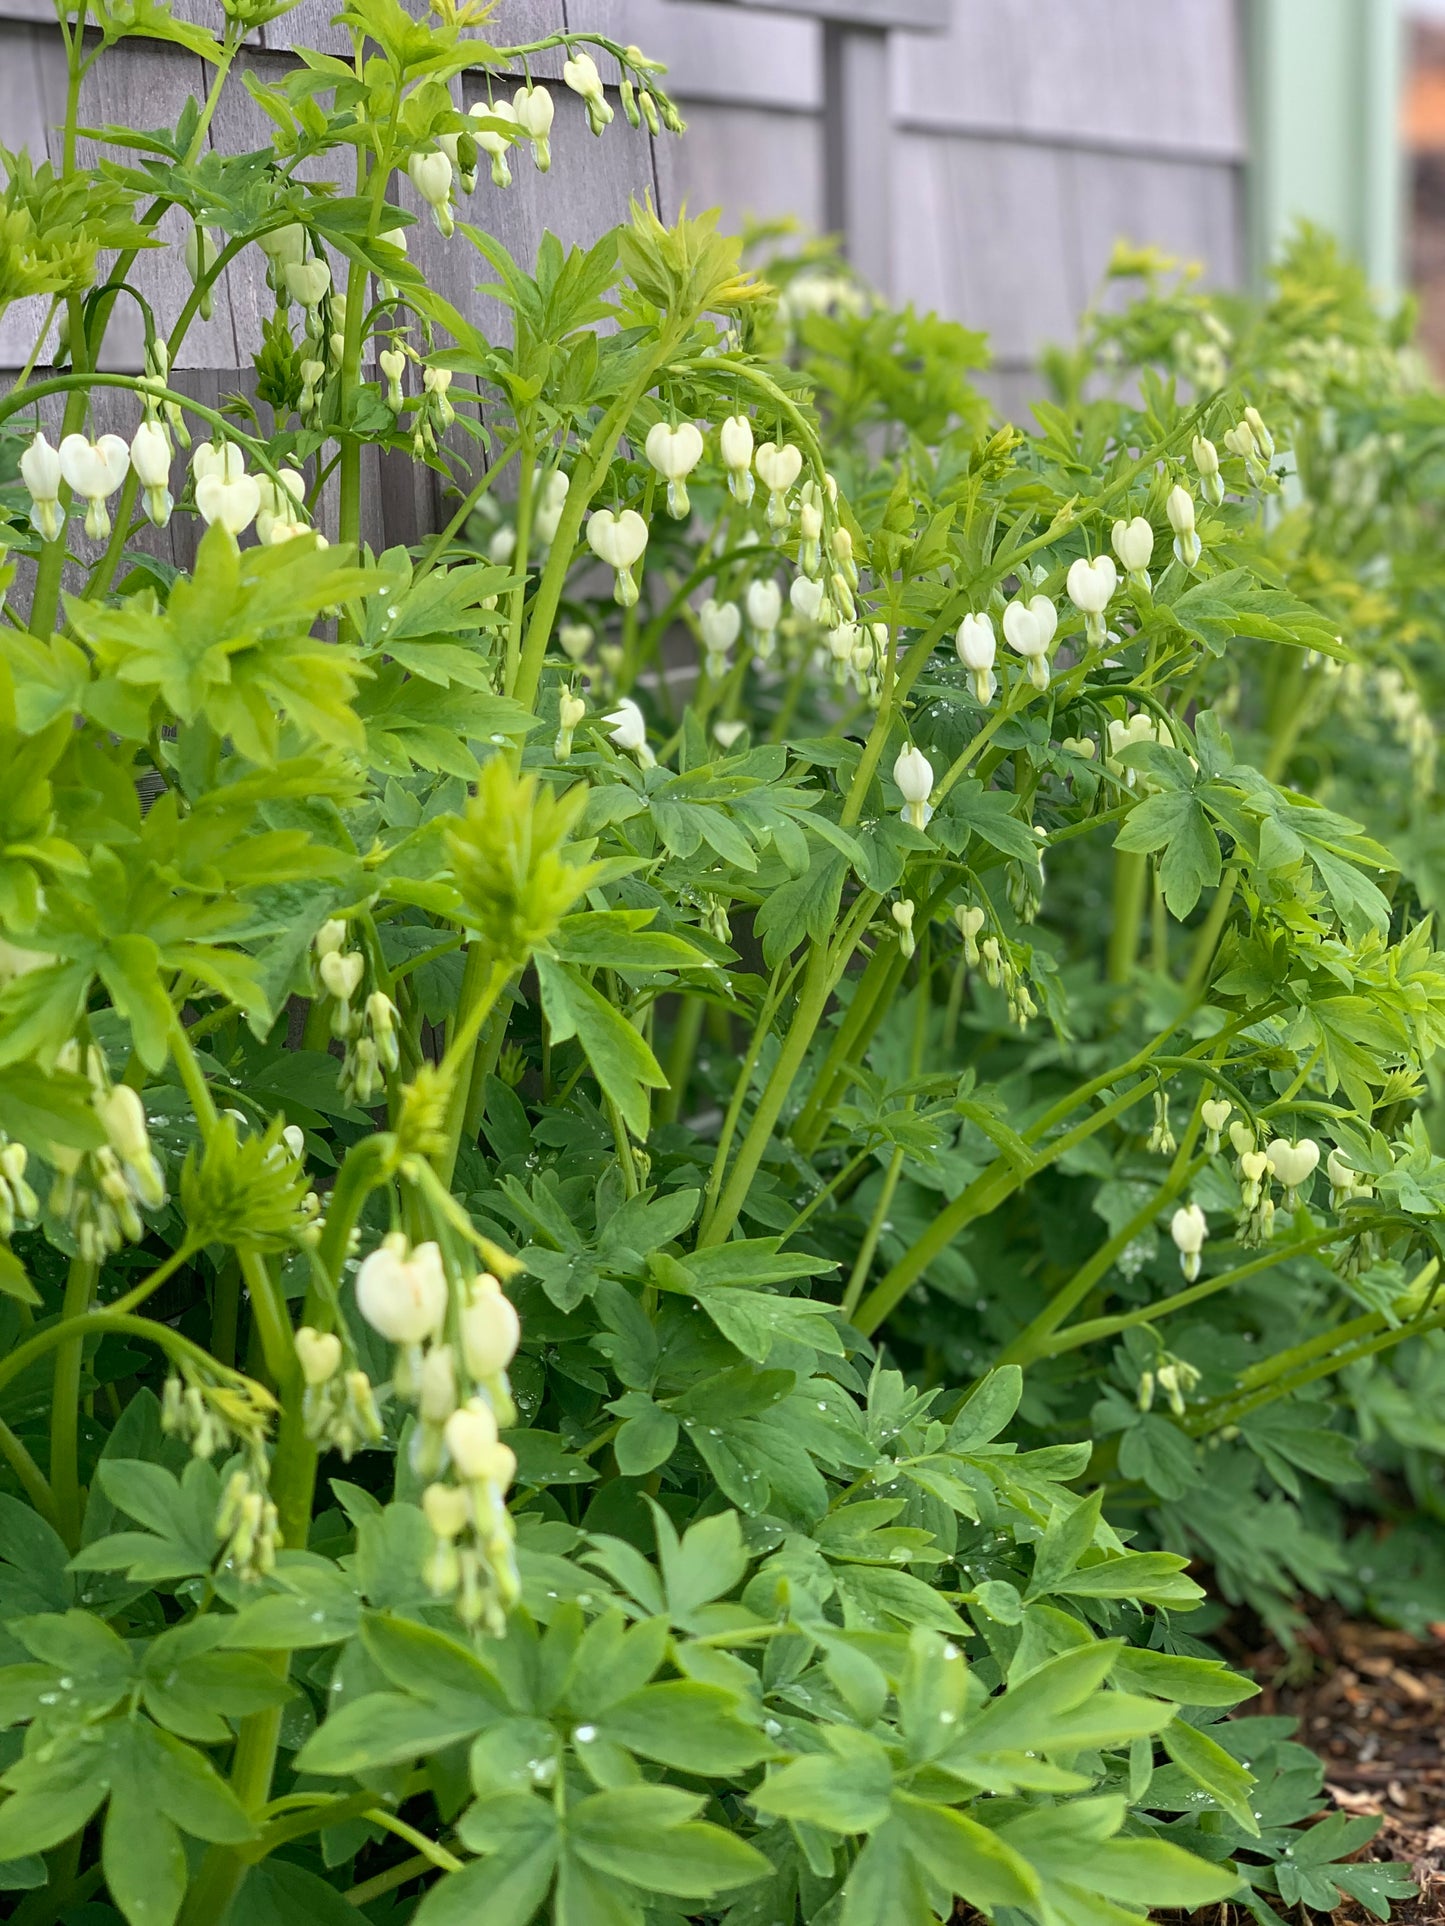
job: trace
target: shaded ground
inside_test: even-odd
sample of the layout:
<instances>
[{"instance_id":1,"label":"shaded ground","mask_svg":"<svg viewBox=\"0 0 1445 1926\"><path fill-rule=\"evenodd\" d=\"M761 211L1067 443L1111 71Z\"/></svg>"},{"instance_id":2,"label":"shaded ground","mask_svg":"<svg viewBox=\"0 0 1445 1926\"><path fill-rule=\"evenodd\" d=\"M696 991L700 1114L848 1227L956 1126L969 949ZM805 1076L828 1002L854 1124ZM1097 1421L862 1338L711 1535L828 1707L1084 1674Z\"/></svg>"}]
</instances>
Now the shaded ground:
<instances>
[{"instance_id":1,"label":"shaded ground","mask_svg":"<svg viewBox=\"0 0 1445 1926\"><path fill-rule=\"evenodd\" d=\"M1300 1720L1299 1737L1325 1760L1327 1788L1341 1809L1352 1815L1383 1815L1384 1826L1366 1851L1369 1857L1406 1861L1421 1891L1416 1901L1399 1902L1391 1917L1402 1926L1445 1926L1445 1622L1432 1628L1436 1636L1425 1642L1378 1626L1326 1620L1311 1629L1308 1642L1316 1664L1300 1683L1300 1655L1290 1662L1276 1645L1249 1654L1247 1664L1264 1689L1250 1711L1291 1714ZM1351 1903L1332 1916L1340 1926L1361 1926L1370 1916Z\"/></svg>"}]
</instances>

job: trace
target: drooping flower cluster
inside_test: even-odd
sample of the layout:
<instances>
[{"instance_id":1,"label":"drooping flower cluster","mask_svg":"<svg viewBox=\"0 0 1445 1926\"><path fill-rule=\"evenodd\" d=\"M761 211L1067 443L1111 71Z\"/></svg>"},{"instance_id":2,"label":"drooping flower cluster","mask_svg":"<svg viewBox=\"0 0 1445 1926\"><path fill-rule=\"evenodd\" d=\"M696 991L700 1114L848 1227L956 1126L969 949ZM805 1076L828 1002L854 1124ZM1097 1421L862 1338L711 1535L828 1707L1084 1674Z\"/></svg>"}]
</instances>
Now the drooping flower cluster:
<instances>
[{"instance_id":1,"label":"drooping flower cluster","mask_svg":"<svg viewBox=\"0 0 1445 1926\"><path fill-rule=\"evenodd\" d=\"M362 1263L356 1277L356 1301L363 1318L395 1348L392 1389L418 1412L411 1447L413 1467L428 1482L421 1502L434 1536L424 1575L436 1596L452 1598L461 1621L499 1633L519 1591L506 1493L516 1473L516 1458L498 1433L515 1416L506 1373L521 1337L517 1313L492 1272L477 1273L453 1291L439 1244L429 1241L413 1246L399 1233L388 1236ZM329 1346L314 1368L333 1365Z\"/></svg>"},{"instance_id":2,"label":"drooping flower cluster","mask_svg":"<svg viewBox=\"0 0 1445 1926\"><path fill-rule=\"evenodd\" d=\"M376 986L356 1003L367 973L366 957L361 950L347 948L347 925L342 919L329 919L317 933L312 945L319 988L332 999L330 1024L332 1035L346 1046L341 1075L341 1088L359 1104L368 1105L376 1096L386 1076L399 1068L398 1010L386 992Z\"/></svg>"},{"instance_id":3,"label":"drooping flower cluster","mask_svg":"<svg viewBox=\"0 0 1445 1926\"><path fill-rule=\"evenodd\" d=\"M108 1141L88 1152L63 1144L51 1144L48 1157L55 1174L47 1205L50 1214L64 1223L82 1261L98 1264L127 1241L138 1242L147 1234L141 1209L159 1210L166 1200L165 1177L153 1148L141 1095L127 1083L113 1084L101 1053L93 1044L82 1054L80 1044L72 1040L58 1052L57 1067L76 1074L83 1068L91 1083L91 1103Z\"/></svg>"}]
</instances>

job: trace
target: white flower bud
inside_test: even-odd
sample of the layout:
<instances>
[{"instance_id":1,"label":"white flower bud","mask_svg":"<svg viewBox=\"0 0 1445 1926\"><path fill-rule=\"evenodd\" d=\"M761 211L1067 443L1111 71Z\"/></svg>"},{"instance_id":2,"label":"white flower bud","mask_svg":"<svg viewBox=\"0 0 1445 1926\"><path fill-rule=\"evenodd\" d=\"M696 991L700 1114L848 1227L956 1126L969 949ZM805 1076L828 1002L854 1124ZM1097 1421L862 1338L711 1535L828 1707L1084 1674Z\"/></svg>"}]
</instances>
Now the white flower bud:
<instances>
[{"instance_id":1,"label":"white flower bud","mask_svg":"<svg viewBox=\"0 0 1445 1926\"><path fill-rule=\"evenodd\" d=\"M192 225L187 232L184 250L186 267L193 284L198 285L209 275L214 267L219 251L215 238L204 228ZM210 321L213 313L213 289L209 284L200 297L198 311L203 321Z\"/></svg>"},{"instance_id":2,"label":"white flower bud","mask_svg":"<svg viewBox=\"0 0 1445 1926\"><path fill-rule=\"evenodd\" d=\"M462 1354L468 1371L475 1378L485 1380L506 1369L517 1351L521 1333L520 1321L515 1307L502 1291L499 1281L489 1273L482 1273L471 1283L469 1300L460 1316Z\"/></svg>"},{"instance_id":3,"label":"white flower bud","mask_svg":"<svg viewBox=\"0 0 1445 1926\"><path fill-rule=\"evenodd\" d=\"M21 477L32 498L31 522L44 541L56 540L63 528L64 518L58 502L59 489L64 478L58 453L48 442L44 434L38 431L20 458Z\"/></svg>"},{"instance_id":4,"label":"white flower bud","mask_svg":"<svg viewBox=\"0 0 1445 1926\"><path fill-rule=\"evenodd\" d=\"M593 628L585 622L564 622L558 624L557 637L564 654L574 663L580 663L588 653L595 638Z\"/></svg>"},{"instance_id":5,"label":"white flower bud","mask_svg":"<svg viewBox=\"0 0 1445 1926\"><path fill-rule=\"evenodd\" d=\"M450 1345L438 1343L430 1348L423 1359L418 1377L418 1409L424 1422L438 1426L443 1425L457 1407L457 1392L455 1360Z\"/></svg>"},{"instance_id":6,"label":"white flower bud","mask_svg":"<svg viewBox=\"0 0 1445 1926\"><path fill-rule=\"evenodd\" d=\"M1208 1225L1204 1211L1196 1202L1176 1210L1172 1217L1170 1227L1171 1236L1184 1261L1185 1276L1191 1281L1198 1275L1200 1253L1208 1235Z\"/></svg>"},{"instance_id":7,"label":"white flower bud","mask_svg":"<svg viewBox=\"0 0 1445 1926\"><path fill-rule=\"evenodd\" d=\"M492 183L500 188L511 186L512 178L508 157L513 142L509 135L499 130L479 128L475 136L477 147L490 157ZM509 126L517 125L517 116L511 104L502 99L491 102L476 102L469 110L469 116L477 120L499 122Z\"/></svg>"},{"instance_id":8,"label":"white flower bud","mask_svg":"<svg viewBox=\"0 0 1445 1926\"><path fill-rule=\"evenodd\" d=\"M1312 1139L1304 1138L1295 1143L1282 1139L1274 1139L1267 1147L1267 1155L1280 1183L1291 1196L1308 1181L1319 1162L1320 1153L1318 1144Z\"/></svg>"},{"instance_id":9,"label":"white flower bud","mask_svg":"<svg viewBox=\"0 0 1445 1926\"><path fill-rule=\"evenodd\" d=\"M519 127L531 142L534 163L539 171L546 173L551 165L550 134L555 112L555 106L550 92L543 86L532 85L518 89L513 98L513 107Z\"/></svg>"},{"instance_id":10,"label":"white flower bud","mask_svg":"<svg viewBox=\"0 0 1445 1926\"><path fill-rule=\"evenodd\" d=\"M340 950L347 938L347 924L343 919L335 918L323 923L313 939L313 948L318 958L322 957Z\"/></svg>"},{"instance_id":11,"label":"white flower bud","mask_svg":"<svg viewBox=\"0 0 1445 1926\"><path fill-rule=\"evenodd\" d=\"M480 1398L474 1398L451 1413L445 1425L445 1442L458 1476L469 1483L487 1479L495 1465L494 1453L499 1441L496 1419L490 1405Z\"/></svg>"},{"instance_id":12,"label":"white flower bud","mask_svg":"<svg viewBox=\"0 0 1445 1926\"><path fill-rule=\"evenodd\" d=\"M725 419L721 425L719 436L721 458L729 479L729 488L735 500L745 506L751 501L753 490L751 469L754 450L754 434L750 418L740 413Z\"/></svg>"},{"instance_id":13,"label":"white flower bud","mask_svg":"<svg viewBox=\"0 0 1445 1926\"><path fill-rule=\"evenodd\" d=\"M297 1330L294 1341L305 1384L310 1387L318 1387L330 1381L341 1367L343 1353L340 1337L334 1333L322 1333L310 1326L302 1326Z\"/></svg>"},{"instance_id":14,"label":"white flower bud","mask_svg":"<svg viewBox=\"0 0 1445 1926\"><path fill-rule=\"evenodd\" d=\"M356 1280L356 1301L361 1314L378 1333L392 1343L411 1346L430 1338L439 1329L446 1312L448 1292L439 1245L430 1241L409 1249L404 1236L392 1234L361 1263Z\"/></svg>"},{"instance_id":15,"label":"white flower bud","mask_svg":"<svg viewBox=\"0 0 1445 1926\"><path fill-rule=\"evenodd\" d=\"M286 263L283 270L285 286L290 297L309 313L319 309L331 286L331 270L325 259L317 258L307 262L299 261Z\"/></svg>"},{"instance_id":16,"label":"white flower bud","mask_svg":"<svg viewBox=\"0 0 1445 1926\"><path fill-rule=\"evenodd\" d=\"M1136 516L1131 521L1115 520L1111 533L1112 546L1121 566L1130 574L1139 575L1147 571L1152 557L1155 531L1144 516Z\"/></svg>"},{"instance_id":17,"label":"white flower bud","mask_svg":"<svg viewBox=\"0 0 1445 1926\"><path fill-rule=\"evenodd\" d=\"M774 497L785 495L797 481L803 466L802 451L790 444L776 444L770 441L762 444L755 450L754 463L758 477Z\"/></svg>"},{"instance_id":18,"label":"white flower bud","mask_svg":"<svg viewBox=\"0 0 1445 1926\"><path fill-rule=\"evenodd\" d=\"M782 602L781 590L775 579L769 578L751 582L746 590L745 605L748 622L754 630L768 634L777 628L781 616Z\"/></svg>"},{"instance_id":19,"label":"white flower bud","mask_svg":"<svg viewBox=\"0 0 1445 1926\"><path fill-rule=\"evenodd\" d=\"M742 621L741 611L735 602L719 603L710 596L699 612L699 627L705 649L712 656L724 656L737 640L740 633Z\"/></svg>"},{"instance_id":20,"label":"white flower bud","mask_svg":"<svg viewBox=\"0 0 1445 1926\"><path fill-rule=\"evenodd\" d=\"M931 814L929 802L934 780L934 771L929 759L916 746L909 744L900 751L893 768L893 778L904 798L903 819L920 830L925 828Z\"/></svg>"},{"instance_id":21,"label":"white flower bud","mask_svg":"<svg viewBox=\"0 0 1445 1926\"><path fill-rule=\"evenodd\" d=\"M655 760L647 742L646 720L638 704L630 698L624 697L604 719L614 745L621 751L635 754L643 767L651 766Z\"/></svg>"}]
</instances>

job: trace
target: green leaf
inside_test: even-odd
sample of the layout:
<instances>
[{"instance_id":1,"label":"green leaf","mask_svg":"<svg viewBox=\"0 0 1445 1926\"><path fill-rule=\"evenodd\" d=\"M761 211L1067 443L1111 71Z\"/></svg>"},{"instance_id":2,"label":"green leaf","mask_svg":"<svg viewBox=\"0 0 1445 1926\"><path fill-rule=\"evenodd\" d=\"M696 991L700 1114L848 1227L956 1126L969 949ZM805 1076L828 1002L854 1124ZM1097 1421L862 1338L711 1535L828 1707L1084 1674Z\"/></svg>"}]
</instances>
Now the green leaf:
<instances>
[{"instance_id":1,"label":"green leaf","mask_svg":"<svg viewBox=\"0 0 1445 1926\"><path fill-rule=\"evenodd\" d=\"M893 1783L892 1767L887 1750L877 1739L844 1726L826 1726L822 1730L832 1749L798 1758L781 1767L771 1769L763 1784L751 1795L751 1802L760 1813L816 1826L838 1834L873 1832L888 1816Z\"/></svg>"},{"instance_id":2,"label":"green leaf","mask_svg":"<svg viewBox=\"0 0 1445 1926\"><path fill-rule=\"evenodd\" d=\"M598 1721L598 1730L604 1738L675 1769L710 1776L726 1776L741 1772L770 1755L775 1748L759 1731L736 1715L734 1696L718 1688L686 1681L650 1685L607 1708Z\"/></svg>"},{"instance_id":3,"label":"green leaf","mask_svg":"<svg viewBox=\"0 0 1445 1926\"><path fill-rule=\"evenodd\" d=\"M535 962L545 1012L554 1044L577 1038L605 1095L612 1100L633 1134L643 1139L647 1136L649 1112L648 1089L666 1087L666 1078L642 1035L573 969L539 955Z\"/></svg>"},{"instance_id":4,"label":"green leaf","mask_svg":"<svg viewBox=\"0 0 1445 1926\"><path fill-rule=\"evenodd\" d=\"M999 1906L1030 1907L1040 1896L1040 1881L1027 1860L990 1830L963 1813L901 1793L895 1798L895 1811L909 1846L930 1876L956 1897L987 1911Z\"/></svg>"},{"instance_id":5,"label":"green leaf","mask_svg":"<svg viewBox=\"0 0 1445 1926\"><path fill-rule=\"evenodd\" d=\"M172 1926L184 1896L188 1877L186 1856L177 1826L146 1803L135 1790L121 1782L112 1794L103 1832L102 1863L108 1890L130 1926Z\"/></svg>"},{"instance_id":6,"label":"green leaf","mask_svg":"<svg viewBox=\"0 0 1445 1926\"><path fill-rule=\"evenodd\" d=\"M1100 1522L1103 1493L1098 1489L1070 1507L1055 1513L1035 1551L1034 1570L1026 1596L1030 1600L1060 1588L1061 1582L1073 1572L1083 1554L1092 1544Z\"/></svg>"},{"instance_id":7,"label":"green leaf","mask_svg":"<svg viewBox=\"0 0 1445 1926\"><path fill-rule=\"evenodd\" d=\"M304 1745L296 1761L300 1770L328 1775L354 1775L413 1760L470 1738L496 1715L491 1712L479 1714L474 1702L464 1701L454 1708L399 1693L369 1693L348 1702L330 1715Z\"/></svg>"},{"instance_id":8,"label":"green leaf","mask_svg":"<svg viewBox=\"0 0 1445 1926\"><path fill-rule=\"evenodd\" d=\"M1223 869L1217 835L1201 800L1192 791L1169 791L1144 798L1131 810L1115 841L1121 851L1147 853L1163 850L1159 865L1160 880L1169 911L1181 921L1193 911L1203 890L1217 885Z\"/></svg>"},{"instance_id":9,"label":"green leaf","mask_svg":"<svg viewBox=\"0 0 1445 1926\"><path fill-rule=\"evenodd\" d=\"M1169 1757L1189 1775L1248 1835L1258 1836L1259 1828L1251 1803L1255 1777L1206 1733L1176 1718L1162 1731L1162 1743Z\"/></svg>"},{"instance_id":10,"label":"green leaf","mask_svg":"<svg viewBox=\"0 0 1445 1926\"><path fill-rule=\"evenodd\" d=\"M659 1893L701 1900L770 1875L773 1866L756 1848L723 1828L691 1818L702 1802L669 1787L637 1786L595 1793L570 1810L567 1830L570 1847L594 1869L637 1886L646 1894Z\"/></svg>"},{"instance_id":11,"label":"green leaf","mask_svg":"<svg viewBox=\"0 0 1445 1926\"><path fill-rule=\"evenodd\" d=\"M365 1926L366 1916L351 1905L334 1886L314 1872L287 1860L272 1855L249 1868L225 1918L225 1926Z\"/></svg>"}]
</instances>

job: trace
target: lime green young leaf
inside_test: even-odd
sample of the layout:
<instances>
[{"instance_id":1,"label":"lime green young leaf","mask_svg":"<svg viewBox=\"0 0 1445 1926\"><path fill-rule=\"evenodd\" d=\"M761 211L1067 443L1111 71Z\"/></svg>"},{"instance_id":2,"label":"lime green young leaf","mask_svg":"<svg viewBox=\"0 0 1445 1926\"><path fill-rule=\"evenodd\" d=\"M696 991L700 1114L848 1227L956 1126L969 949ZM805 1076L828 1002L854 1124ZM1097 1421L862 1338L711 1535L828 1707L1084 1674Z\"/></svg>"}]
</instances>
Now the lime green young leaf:
<instances>
[{"instance_id":1,"label":"lime green young leaf","mask_svg":"<svg viewBox=\"0 0 1445 1926\"><path fill-rule=\"evenodd\" d=\"M932 1878L943 1884L952 1895L974 1907L989 1910L1001 1906L1029 1907L1039 1898L1040 1881L1028 1861L992 1831L961 1812L901 1793L895 1795L894 1812L912 1850Z\"/></svg>"}]
</instances>

